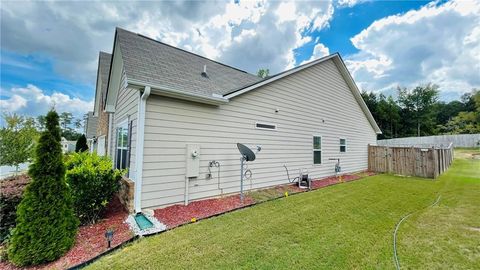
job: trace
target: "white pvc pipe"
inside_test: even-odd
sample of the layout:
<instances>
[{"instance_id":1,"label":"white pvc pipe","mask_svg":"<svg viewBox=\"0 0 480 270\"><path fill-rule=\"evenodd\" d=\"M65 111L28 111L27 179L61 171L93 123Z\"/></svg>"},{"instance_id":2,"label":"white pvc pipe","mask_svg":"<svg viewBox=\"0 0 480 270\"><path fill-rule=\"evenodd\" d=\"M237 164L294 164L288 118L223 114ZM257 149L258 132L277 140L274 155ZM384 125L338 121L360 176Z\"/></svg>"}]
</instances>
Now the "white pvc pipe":
<instances>
[{"instance_id":1,"label":"white pvc pipe","mask_svg":"<svg viewBox=\"0 0 480 270\"><path fill-rule=\"evenodd\" d=\"M189 201L189 179L186 175L185 178L185 192L184 205L188 205Z\"/></svg>"}]
</instances>

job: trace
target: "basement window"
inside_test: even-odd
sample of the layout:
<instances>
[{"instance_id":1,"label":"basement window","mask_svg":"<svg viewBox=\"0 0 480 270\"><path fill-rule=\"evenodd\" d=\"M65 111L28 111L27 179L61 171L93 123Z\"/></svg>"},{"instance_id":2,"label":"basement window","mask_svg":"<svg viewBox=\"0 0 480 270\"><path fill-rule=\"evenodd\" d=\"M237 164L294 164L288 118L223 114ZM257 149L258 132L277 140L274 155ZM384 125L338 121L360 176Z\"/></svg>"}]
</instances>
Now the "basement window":
<instances>
[{"instance_id":1,"label":"basement window","mask_svg":"<svg viewBox=\"0 0 480 270\"><path fill-rule=\"evenodd\" d=\"M347 148L346 143L346 139L344 138L340 138L340 152L346 152L346 146Z\"/></svg>"},{"instance_id":2,"label":"basement window","mask_svg":"<svg viewBox=\"0 0 480 270\"><path fill-rule=\"evenodd\" d=\"M275 130L277 129L277 126L275 124L271 124L265 123L256 122L255 127L257 129Z\"/></svg>"},{"instance_id":3,"label":"basement window","mask_svg":"<svg viewBox=\"0 0 480 270\"><path fill-rule=\"evenodd\" d=\"M313 164L321 164L322 162L322 137L320 136L313 136Z\"/></svg>"}]
</instances>

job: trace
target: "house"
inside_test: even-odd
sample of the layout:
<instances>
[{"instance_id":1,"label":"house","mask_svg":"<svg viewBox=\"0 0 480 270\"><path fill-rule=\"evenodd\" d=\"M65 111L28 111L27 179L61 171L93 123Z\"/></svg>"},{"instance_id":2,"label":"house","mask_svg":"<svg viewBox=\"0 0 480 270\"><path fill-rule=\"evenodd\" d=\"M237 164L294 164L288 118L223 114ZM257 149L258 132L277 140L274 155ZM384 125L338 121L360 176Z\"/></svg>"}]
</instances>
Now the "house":
<instances>
[{"instance_id":1,"label":"house","mask_svg":"<svg viewBox=\"0 0 480 270\"><path fill-rule=\"evenodd\" d=\"M87 144L90 152L92 153L97 151L97 137L96 137L98 121L98 117L94 116L93 112L89 112L86 114L85 129L85 135L87 140Z\"/></svg>"},{"instance_id":2,"label":"house","mask_svg":"<svg viewBox=\"0 0 480 270\"><path fill-rule=\"evenodd\" d=\"M235 68L160 42L139 34L116 28L105 99L97 86L95 105L99 103L97 113L108 112L108 152L117 168L128 168L128 178L134 182L134 205L136 213L148 208L154 208L236 192L240 191L240 154L235 144L242 143L253 149L257 145L263 146L255 161L247 163L249 172L244 189L255 189L288 183L284 164L289 168L291 174L298 174L299 170L308 171L310 177L319 178L335 174L335 165L340 158L342 173L348 173L366 170L368 163L367 145L376 143L376 136L381 132L339 54L330 55L264 79Z\"/></svg>"},{"instance_id":3,"label":"house","mask_svg":"<svg viewBox=\"0 0 480 270\"><path fill-rule=\"evenodd\" d=\"M63 137L61 139L62 152L65 153L74 152L75 150L76 141L70 141Z\"/></svg>"},{"instance_id":4,"label":"house","mask_svg":"<svg viewBox=\"0 0 480 270\"><path fill-rule=\"evenodd\" d=\"M98 155L103 156L109 154L107 144L109 137L109 118L113 115L108 113L104 110L104 106L106 97L106 90L108 82L110 67L111 58L111 54L103 52L99 52L99 56L97 74L96 90L94 108L93 116L98 118L98 122L96 132L96 138L97 138L95 147Z\"/></svg>"}]
</instances>

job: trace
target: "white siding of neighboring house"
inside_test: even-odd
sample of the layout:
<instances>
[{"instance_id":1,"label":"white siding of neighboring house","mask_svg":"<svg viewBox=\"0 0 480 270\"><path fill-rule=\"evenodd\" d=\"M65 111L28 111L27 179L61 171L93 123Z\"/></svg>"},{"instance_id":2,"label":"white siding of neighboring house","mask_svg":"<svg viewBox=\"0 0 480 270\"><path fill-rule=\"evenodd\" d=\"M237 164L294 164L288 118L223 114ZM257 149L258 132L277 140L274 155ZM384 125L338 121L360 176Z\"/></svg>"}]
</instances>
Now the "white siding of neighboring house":
<instances>
[{"instance_id":1,"label":"white siding of neighboring house","mask_svg":"<svg viewBox=\"0 0 480 270\"><path fill-rule=\"evenodd\" d=\"M137 114L138 108L139 94L138 90L127 87L126 78L126 74L123 68L121 77L120 88L118 95L113 121L114 124L112 132L112 142L111 147L112 159L115 165L116 155L116 141L117 137L116 130L122 123L133 121L132 124L130 159L129 177L134 180L135 173L136 133Z\"/></svg>"},{"instance_id":2,"label":"white siding of neighboring house","mask_svg":"<svg viewBox=\"0 0 480 270\"><path fill-rule=\"evenodd\" d=\"M340 158L343 172L353 172L367 169L367 145L376 143L376 134L333 61L329 60L232 99L229 103L218 107L153 95L147 100L142 198L142 209L183 202L185 189L186 143L200 144L200 177L190 180L189 195L192 200L219 195L217 187L216 169L212 167L213 179L206 179L209 161L214 160L221 162L221 186L225 193L240 192L240 155L236 146L237 141L253 148L257 145L262 145L262 150L255 161L248 164L248 168L253 172L253 180L244 182L246 190L288 183L287 176L283 165L287 164L291 177L297 176L300 168L307 169L311 177L318 178L334 174L335 161L327 160L331 158ZM313 165L313 135L322 135L322 165ZM277 131L254 129L255 122L263 122L277 125ZM347 153L340 153L339 138L347 138Z\"/></svg>"}]
</instances>

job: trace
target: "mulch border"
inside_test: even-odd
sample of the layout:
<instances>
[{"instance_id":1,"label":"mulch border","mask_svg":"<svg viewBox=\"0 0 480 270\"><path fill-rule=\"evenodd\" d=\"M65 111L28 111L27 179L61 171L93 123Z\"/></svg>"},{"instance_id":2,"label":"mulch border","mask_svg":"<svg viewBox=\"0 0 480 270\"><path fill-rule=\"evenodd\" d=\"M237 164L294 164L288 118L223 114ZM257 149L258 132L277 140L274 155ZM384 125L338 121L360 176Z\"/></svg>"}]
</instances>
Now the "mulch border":
<instances>
[{"instance_id":1,"label":"mulch border","mask_svg":"<svg viewBox=\"0 0 480 270\"><path fill-rule=\"evenodd\" d=\"M163 231L157 232L151 234L140 236L136 235L130 239L104 252L99 254L93 258L80 264L79 264L66 269L70 270L74 270L81 269L96 261L102 257L107 255L143 237L148 237L158 235L169 231L192 223L193 222L186 222L176 226L170 227ZM376 173L365 171L360 172L361 173L366 173L366 175L360 176L357 178L342 181L330 182L325 185L310 189L303 189L293 193L289 193L288 196L292 196L309 192L316 191L323 188L339 184L342 184L359 180L363 179L370 176L376 175ZM286 196L280 196L258 201L253 202L255 203L248 204L222 212L218 213L208 216L196 219L195 223L200 221L216 217L235 211L248 208L268 202L269 202L283 198ZM312 180L312 186L314 181L330 181L335 178L338 178L335 176L331 176L316 180ZM291 187L290 186L295 187L295 184L288 184L283 186ZM355 174L346 174L341 177L348 176L355 176Z\"/></svg>"}]
</instances>

